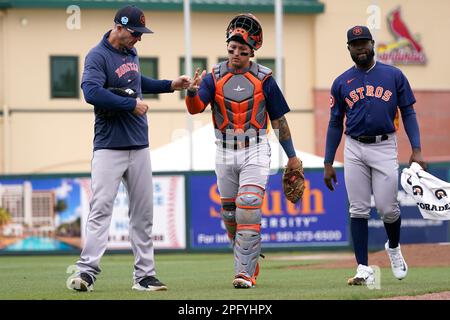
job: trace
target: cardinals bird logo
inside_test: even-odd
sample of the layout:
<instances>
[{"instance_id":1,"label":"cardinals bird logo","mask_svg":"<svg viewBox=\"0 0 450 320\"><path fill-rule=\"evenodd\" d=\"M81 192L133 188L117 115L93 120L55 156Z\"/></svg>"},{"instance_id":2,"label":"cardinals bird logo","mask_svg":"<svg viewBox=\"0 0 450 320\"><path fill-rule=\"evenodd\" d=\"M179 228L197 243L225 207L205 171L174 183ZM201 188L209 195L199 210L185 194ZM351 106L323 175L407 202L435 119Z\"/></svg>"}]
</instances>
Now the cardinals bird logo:
<instances>
[{"instance_id":1,"label":"cardinals bird logo","mask_svg":"<svg viewBox=\"0 0 450 320\"><path fill-rule=\"evenodd\" d=\"M389 43L380 43L377 49L377 53L378 59L384 62L394 64L425 64L426 59L422 45L419 42L419 36L411 32L401 15L401 9L398 7L389 13L387 17L387 23L390 31L396 40Z\"/></svg>"}]
</instances>

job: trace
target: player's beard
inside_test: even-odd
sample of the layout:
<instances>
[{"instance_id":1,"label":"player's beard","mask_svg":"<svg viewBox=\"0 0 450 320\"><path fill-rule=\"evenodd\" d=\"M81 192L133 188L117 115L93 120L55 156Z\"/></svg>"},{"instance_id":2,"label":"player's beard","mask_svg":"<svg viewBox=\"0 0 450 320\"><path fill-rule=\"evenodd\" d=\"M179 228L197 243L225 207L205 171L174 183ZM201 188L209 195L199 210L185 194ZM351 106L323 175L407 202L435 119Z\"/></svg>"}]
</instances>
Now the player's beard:
<instances>
[{"instance_id":1,"label":"player's beard","mask_svg":"<svg viewBox=\"0 0 450 320\"><path fill-rule=\"evenodd\" d=\"M370 66L373 60L375 55L374 48L372 48L366 56L365 58L360 58L358 57L358 53L352 54L351 55L352 60L354 61L357 66L362 68L366 68Z\"/></svg>"}]
</instances>

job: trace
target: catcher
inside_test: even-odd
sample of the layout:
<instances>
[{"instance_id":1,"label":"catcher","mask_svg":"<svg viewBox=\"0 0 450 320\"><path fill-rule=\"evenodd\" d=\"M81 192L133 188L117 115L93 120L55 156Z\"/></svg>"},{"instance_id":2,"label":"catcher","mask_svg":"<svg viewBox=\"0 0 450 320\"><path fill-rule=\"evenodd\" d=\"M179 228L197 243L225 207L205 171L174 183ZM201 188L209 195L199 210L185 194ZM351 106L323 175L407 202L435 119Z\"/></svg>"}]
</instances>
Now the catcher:
<instances>
[{"instance_id":1,"label":"catcher","mask_svg":"<svg viewBox=\"0 0 450 320\"><path fill-rule=\"evenodd\" d=\"M214 66L211 73L201 72L197 69L188 88L185 103L190 114L202 113L210 103L216 138L216 172L218 188L222 202L221 215L229 237L233 245L234 255L234 276L233 284L235 288L250 288L255 286L259 270L259 260L261 249L261 210L270 168L270 148L267 135L270 120L273 129L278 130L280 143L289 158L283 180L287 198L296 203L302 196L303 176L302 163L296 156L288 124L284 116L290 110L282 93L271 75L271 70L250 60L261 46L263 39L262 28L256 17L250 14L240 14L232 19L226 30L226 36L228 59Z\"/></svg>"}]
</instances>

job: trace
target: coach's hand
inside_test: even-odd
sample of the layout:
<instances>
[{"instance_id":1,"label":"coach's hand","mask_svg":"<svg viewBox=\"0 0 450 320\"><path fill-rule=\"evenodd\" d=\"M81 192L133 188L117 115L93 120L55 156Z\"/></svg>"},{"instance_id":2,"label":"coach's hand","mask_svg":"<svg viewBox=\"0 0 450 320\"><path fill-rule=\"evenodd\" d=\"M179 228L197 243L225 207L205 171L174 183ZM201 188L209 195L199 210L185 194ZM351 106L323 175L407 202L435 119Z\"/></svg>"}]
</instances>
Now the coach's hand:
<instances>
[{"instance_id":1,"label":"coach's hand","mask_svg":"<svg viewBox=\"0 0 450 320\"><path fill-rule=\"evenodd\" d=\"M188 76L184 75L183 75L172 81L171 86L171 90L182 90L188 88L188 87L190 83L190 79Z\"/></svg>"},{"instance_id":2,"label":"coach's hand","mask_svg":"<svg viewBox=\"0 0 450 320\"><path fill-rule=\"evenodd\" d=\"M324 181L329 190L334 191L334 187L332 183L332 180L336 186L338 184L336 174L336 172L332 165L328 163L326 163L324 169Z\"/></svg>"},{"instance_id":3,"label":"coach's hand","mask_svg":"<svg viewBox=\"0 0 450 320\"><path fill-rule=\"evenodd\" d=\"M133 114L140 116L145 115L148 110L148 106L144 101L139 98L136 98L136 106L134 110L133 109Z\"/></svg>"},{"instance_id":4,"label":"coach's hand","mask_svg":"<svg viewBox=\"0 0 450 320\"><path fill-rule=\"evenodd\" d=\"M417 163L421 166L423 170L427 171L427 165L423 158L422 154L420 149L413 149L412 153L409 160L409 164L410 166L412 162L416 162Z\"/></svg>"}]
</instances>

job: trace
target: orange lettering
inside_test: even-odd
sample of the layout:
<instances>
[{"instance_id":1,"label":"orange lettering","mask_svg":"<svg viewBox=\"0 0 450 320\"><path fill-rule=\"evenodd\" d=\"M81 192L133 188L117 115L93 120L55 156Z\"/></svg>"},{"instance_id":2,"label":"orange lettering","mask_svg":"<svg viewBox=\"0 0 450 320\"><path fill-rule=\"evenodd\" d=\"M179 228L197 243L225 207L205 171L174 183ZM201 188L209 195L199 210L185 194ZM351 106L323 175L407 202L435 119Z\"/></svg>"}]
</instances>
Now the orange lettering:
<instances>
[{"instance_id":1,"label":"orange lettering","mask_svg":"<svg viewBox=\"0 0 450 320\"><path fill-rule=\"evenodd\" d=\"M301 214L300 206L298 202L298 204L294 204L288 200L286 200L286 208L287 214L294 216Z\"/></svg>"},{"instance_id":2,"label":"orange lettering","mask_svg":"<svg viewBox=\"0 0 450 320\"><path fill-rule=\"evenodd\" d=\"M310 182L309 180L305 180L305 188L304 193L302 199L302 214L323 214L325 211L323 205L323 195L320 189L313 189L311 190L310 186ZM314 198L314 213L312 210L311 205L312 199L310 198Z\"/></svg>"},{"instance_id":3,"label":"orange lettering","mask_svg":"<svg viewBox=\"0 0 450 320\"><path fill-rule=\"evenodd\" d=\"M374 95L374 87L370 85L366 85L366 96L368 96L373 97Z\"/></svg>"},{"instance_id":4,"label":"orange lettering","mask_svg":"<svg viewBox=\"0 0 450 320\"><path fill-rule=\"evenodd\" d=\"M217 184L213 184L215 185L212 185L209 191L209 195L210 199L212 202L218 204L221 208L221 199L217 189ZM212 217L221 218L221 216L220 211L217 211L214 206L211 206L210 209L210 216Z\"/></svg>"},{"instance_id":5,"label":"orange lettering","mask_svg":"<svg viewBox=\"0 0 450 320\"><path fill-rule=\"evenodd\" d=\"M356 103L359 99L358 95L357 95L355 90L352 90L350 93L350 97L351 97L354 103Z\"/></svg>"},{"instance_id":6,"label":"orange lettering","mask_svg":"<svg viewBox=\"0 0 450 320\"><path fill-rule=\"evenodd\" d=\"M375 93L375 97L380 98L382 96L384 89L381 87L379 85L376 89Z\"/></svg>"},{"instance_id":7,"label":"orange lettering","mask_svg":"<svg viewBox=\"0 0 450 320\"><path fill-rule=\"evenodd\" d=\"M282 215L281 196L281 192L279 191L271 191L269 195L266 191L266 195L263 200L262 209L262 215L265 216L278 215ZM272 206L271 210L269 207L269 201L270 201L272 205Z\"/></svg>"},{"instance_id":8,"label":"orange lettering","mask_svg":"<svg viewBox=\"0 0 450 320\"><path fill-rule=\"evenodd\" d=\"M363 95L364 89L363 87L360 87L355 90L359 93L359 95L360 99L364 99L364 93Z\"/></svg>"},{"instance_id":9,"label":"orange lettering","mask_svg":"<svg viewBox=\"0 0 450 320\"><path fill-rule=\"evenodd\" d=\"M353 108L352 107L354 104L351 100L346 97L345 100L349 108Z\"/></svg>"},{"instance_id":10,"label":"orange lettering","mask_svg":"<svg viewBox=\"0 0 450 320\"><path fill-rule=\"evenodd\" d=\"M385 102L389 101L391 96L392 96L392 92L388 90L386 90L382 98L382 100L387 101Z\"/></svg>"}]
</instances>

